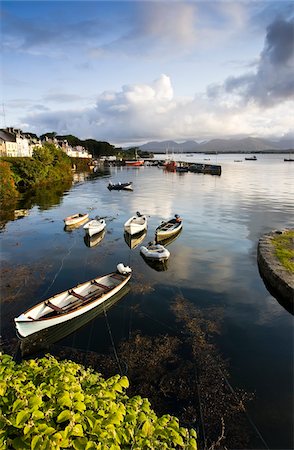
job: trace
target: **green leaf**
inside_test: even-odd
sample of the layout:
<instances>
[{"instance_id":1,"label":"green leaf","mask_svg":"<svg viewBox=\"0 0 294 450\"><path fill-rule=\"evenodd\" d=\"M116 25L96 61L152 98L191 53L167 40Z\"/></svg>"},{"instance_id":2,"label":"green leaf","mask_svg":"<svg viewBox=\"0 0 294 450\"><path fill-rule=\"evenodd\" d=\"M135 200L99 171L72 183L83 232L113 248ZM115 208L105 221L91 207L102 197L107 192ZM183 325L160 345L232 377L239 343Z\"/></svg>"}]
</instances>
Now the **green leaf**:
<instances>
[{"instance_id":1,"label":"green leaf","mask_svg":"<svg viewBox=\"0 0 294 450\"><path fill-rule=\"evenodd\" d=\"M73 441L72 442L73 448L76 450L85 450L87 443L87 439L85 438L78 438Z\"/></svg>"},{"instance_id":2,"label":"green leaf","mask_svg":"<svg viewBox=\"0 0 294 450\"><path fill-rule=\"evenodd\" d=\"M70 419L71 417L71 411L67 410L62 411L58 416L57 419L57 423L61 423Z\"/></svg>"},{"instance_id":3,"label":"green leaf","mask_svg":"<svg viewBox=\"0 0 294 450\"><path fill-rule=\"evenodd\" d=\"M125 388L128 388L129 386L129 381L127 377L126 376L122 376L124 377L121 377L120 382L121 386Z\"/></svg>"},{"instance_id":4,"label":"green leaf","mask_svg":"<svg viewBox=\"0 0 294 450\"><path fill-rule=\"evenodd\" d=\"M42 439L43 438L39 435L35 436L34 436L31 442L31 450L38 449L41 447Z\"/></svg>"},{"instance_id":5,"label":"green leaf","mask_svg":"<svg viewBox=\"0 0 294 450\"><path fill-rule=\"evenodd\" d=\"M28 420L30 416L30 412L27 410L23 411L21 411L17 414L16 421L16 426L21 426Z\"/></svg>"},{"instance_id":6,"label":"green leaf","mask_svg":"<svg viewBox=\"0 0 294 450\"><path fill-rule=\"evenodd\" d=\"M84 403L82 402L77 402L75 403L74 404L74 409L78 411L82 412L86 410L86 407Z\"/></svg>"},{"instance_id":7,"label":"green leaf","mask_svg":"<svg viewBox=\"0 0 294 450\"><path fill-rule=\"evenodd\" d=\"M65 407L70 407L72 406L72 402L68 394L68 392L66 396L66 394L61 396L61 397L58 398L57 403L62 407L67 406Z\"/></svg>"},{"instance_id":8,"label":"green leaf","mask_svg":"<svg viewBox=\"0 0 294 450\"><path fill-rule=\"evenodd\" d=\"M23 407L25 404L23 400L19 399L18 399L16 400L15 400L12 406L12 411L14 412L20 409L23 409Z\"/></svg>"},{"instance_id":9,"label":"green leaf","mask_svg":"<svg viewBox=\"0 0 294 450\"><path fill-rule=\"evenodd\" d=\"M154 429L154 428L150 421L146 420L142 427L142 435L146 437L147 436L151 434Z\"/></svg>"},{"instance_id":10,"label":"green leaf","mask_svg":"<svg viewBox=\"0 0 294 450\"><path fill-rule=\"evenodd\" d=\"M41 398L35 395L29 398L29 407L32 408L38 409L38 408L42 403L42 402Z\"/></svg>"},{"instance_id":11,"label":"green leaf","mask_svg":"<svg viewBox=\"0 0 294 450\"><path fill-rule=\"evenodd\" d=\"M44 413L42 411L38 410L34 411L33 411L32 415L32 419L37 420L39 420L44 418Z\"/></svg>"},{"instance_id":12,"label":"green leaf","mask_svg":"<svg viewBox=\"0 0 294 450\"><path fill-rule=\"evenodd\" d=\"M75 436L82 437L84 434L83 429L81 424L76 424L73 428L71 432L72 435Z\"/></svg>"}]
</instances>

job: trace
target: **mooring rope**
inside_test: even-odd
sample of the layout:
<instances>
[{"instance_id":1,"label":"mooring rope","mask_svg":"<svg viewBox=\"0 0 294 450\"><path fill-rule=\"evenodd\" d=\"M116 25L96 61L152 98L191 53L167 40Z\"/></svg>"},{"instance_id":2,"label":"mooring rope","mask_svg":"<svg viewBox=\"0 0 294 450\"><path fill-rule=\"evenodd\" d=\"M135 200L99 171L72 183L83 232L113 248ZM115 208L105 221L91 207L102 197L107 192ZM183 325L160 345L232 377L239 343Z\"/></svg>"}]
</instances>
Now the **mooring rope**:
<instances>
[{"instance_id":1,"label":"mooring rope","mask_svg":"<svg viewBox=\"0 0 294 450\"><path fill-rule=\"evenodd\" d=\"M106 311L103 303L103 307L104 315L105 317L108 330L112 345L113 349L113 350L117 364L119 368L120 373L122 376L122 370L118 356L115 345L111 330L108 319Z\"/></svg>"},{"instance_id":2,"label":"mooring rope","mask_svg":"<svg viewBox=\"0 0 294 450\"><path fill-rule=\"evenodd\" d=\"M69 256L72 250L76 243L77 238L76 235L73 241L73 244L69 247L68 251L63 257L61 261L61 264L59 268L55 274L52 281L45 291L43 293L40 297L44 297L48 292L55 282L57 278L63 267L65 259Z\"/></svg>"}]
</instances>

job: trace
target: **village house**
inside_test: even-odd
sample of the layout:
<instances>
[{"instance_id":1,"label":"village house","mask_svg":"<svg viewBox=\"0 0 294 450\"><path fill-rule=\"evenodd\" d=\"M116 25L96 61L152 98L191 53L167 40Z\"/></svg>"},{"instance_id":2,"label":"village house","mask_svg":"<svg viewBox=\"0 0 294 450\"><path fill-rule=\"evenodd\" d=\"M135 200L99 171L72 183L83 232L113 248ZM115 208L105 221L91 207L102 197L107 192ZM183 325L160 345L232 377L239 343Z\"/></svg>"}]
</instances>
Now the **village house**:
<instances>
[{"instance_id":1,"label":"village house","mask_svg":"<svg viewBox=\"0 0 294 450\"><path fill-rule=\"evenodd\" d=\"M17 157L32 157L33 148L36 146L40 146L41 144L39 139L29 134L24 134L21 130L11 127L4 129L0 129L0 156Z\"/></svg>"},{"instance_id":2,"label":"village house","mask_svg":"<svg viewBox=\"0 0 294 450\"><path fill-rule=\"evenodd\" d=\"M34 147L42 147L43 142L53 143L57 147L63 150L69 157L87 158L91 160L92 156L84 147L80 146L73 147L68 144L67 140L59 140L55 137L49 138L51 137L45 136L42 142L37 136L30 133L23 133L21 130L11 127L3 129L0 129L0 156L15 157L32 157Z\"/></svg>"}]
</instances>

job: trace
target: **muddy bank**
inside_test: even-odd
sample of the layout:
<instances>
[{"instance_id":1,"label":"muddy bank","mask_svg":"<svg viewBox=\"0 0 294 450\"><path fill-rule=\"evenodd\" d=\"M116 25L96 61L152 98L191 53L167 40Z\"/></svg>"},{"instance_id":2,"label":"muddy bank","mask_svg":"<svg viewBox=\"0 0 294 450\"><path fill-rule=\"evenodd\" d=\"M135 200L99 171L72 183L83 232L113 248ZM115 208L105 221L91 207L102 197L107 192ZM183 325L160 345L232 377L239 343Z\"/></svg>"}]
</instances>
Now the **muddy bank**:
<instances>
[{"instance_id":1,"label":"muddy bank","mask_svg":"<svg viewBox=\"0 0 294 450\"><path fill-rule=\"evenodd\" d=\"M260 272L266 286L272 295L276 297L277 299L289 312L294 313L294 274L283 267L276 255L273 243L274 237L288 231L288 230L279 231L275 230L261 237L258 244L257 255L257 259Z\"/></svg>"}]
</instances>

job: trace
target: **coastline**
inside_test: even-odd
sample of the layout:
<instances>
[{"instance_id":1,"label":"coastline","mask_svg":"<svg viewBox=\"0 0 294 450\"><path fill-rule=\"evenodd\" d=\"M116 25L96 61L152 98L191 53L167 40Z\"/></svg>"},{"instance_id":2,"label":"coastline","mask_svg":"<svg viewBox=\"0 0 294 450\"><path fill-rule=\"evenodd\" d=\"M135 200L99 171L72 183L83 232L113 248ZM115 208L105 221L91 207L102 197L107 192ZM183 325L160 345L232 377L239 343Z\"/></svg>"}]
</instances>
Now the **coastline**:
<instances>
[{"instance_id":1,"label":"coastline","mask_svg":"<svg viewBox=\"0 0 294 450\"><path fill-rule=\"evenodd\" d=\"M288 228L280 231L275 230L262 236L259 240L257 251L257 259L260 273L266 286L272 295L274 295L281 304L292 314L294 314L294 276L286 269L282 265L275 254L274 247L272 243L273 238L278 234L282 234L290 230Z\"/></svg>"}]
</instances>

